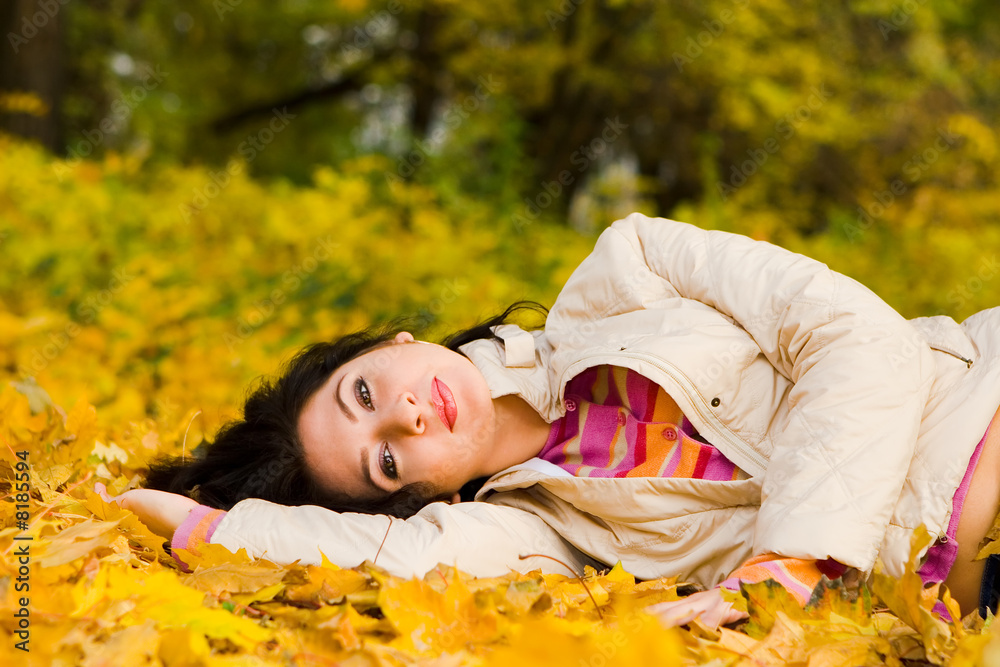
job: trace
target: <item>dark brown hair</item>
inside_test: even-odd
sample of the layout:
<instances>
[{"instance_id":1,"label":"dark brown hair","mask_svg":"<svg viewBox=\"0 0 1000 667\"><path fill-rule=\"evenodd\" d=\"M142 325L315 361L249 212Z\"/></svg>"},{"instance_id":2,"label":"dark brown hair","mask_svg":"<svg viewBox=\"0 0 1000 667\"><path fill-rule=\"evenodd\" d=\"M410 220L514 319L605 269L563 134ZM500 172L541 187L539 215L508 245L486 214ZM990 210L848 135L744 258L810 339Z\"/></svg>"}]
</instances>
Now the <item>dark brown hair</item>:
<instances>
[{"instance_id":1,"label":"dark brown hair","mask_svg":"<svg viewBox=\"0 0 1000 667\"><path fill-rule=\"evenodd\" d=\"M309 399L341 365L393 339L398 331L398 324L351 333L333 342L314 343L301 350L289 361L277 379L261 378L251 390L244 405L242 419L223 425L213 442L204 442L193 457L161 457L150 464L145 487L187 495L206 505L227 510L245 498L258 498L285 505L318 505L335 511L386 514L403 518L410 517L431 501L447 499L427 483L410 484L382 498L367 500L354 499L322 488L314 479L306 462L296 423ZM457 353L462 345L478 339L495 338L492 327L505 323L517 312L527 310L545 314L545 307L532 302L517 302L498 315L447 338L443 344ZM463 500L471 500L485 480L470 480L459 492Z\"/></svg>"}]
</instances>

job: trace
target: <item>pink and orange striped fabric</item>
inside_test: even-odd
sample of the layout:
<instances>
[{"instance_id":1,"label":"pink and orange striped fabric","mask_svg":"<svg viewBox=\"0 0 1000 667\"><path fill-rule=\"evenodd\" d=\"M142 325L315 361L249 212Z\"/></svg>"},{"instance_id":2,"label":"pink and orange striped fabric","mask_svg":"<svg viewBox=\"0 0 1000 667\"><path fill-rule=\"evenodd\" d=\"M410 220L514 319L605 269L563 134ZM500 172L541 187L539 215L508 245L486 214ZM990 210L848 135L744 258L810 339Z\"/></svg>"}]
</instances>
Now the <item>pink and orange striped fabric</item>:
<instances>
[{"instance_id":1,"label":"pink and orange striped fabric","mask_svg":"<svg viewBox=\"0 0 1000 667\"><path fill-rule=\"evenodd\" d=\"M202 544L210 542L216 528L226 515L226 511L209 507L204 505L198 505L190 511L185 520L179 525L171 539L171 554L183 572L191 572L188 566L174 550L184 549L200 556L198 547Z\"/></svg>"},{"instance_id":2,"label":"pink and orange striped fabric","mask_svg":"<svg viewBox=\"0 0 1000 667\"><path fill-rule=\"evenodd\" d=\"M549 438L538 456L579 477L632 477L647 476L690 478L724 481L747 479L749 475L737 467L718 450L702 438L671 397L659 386L638 373L622 367L595 366L574 377L567 385L565 393L566 415L552 424ZM834 560L816 561L781 557L769 554L751 558L719 585L737 591L741 581L753 584L770 578L778 581L804 606L823 574L835 579L846 569Z\"/></svg>"},{"instance_id":3,"label":"pink and orange striped fabric","mask_svg":"<svg viewBox=\"0 0 1000 667\"><path fill-rule=\"evenodd\" d=\"M585 370L567 384L565 395L567 415L553 423L548 440L538 456L579 477L678 477L728 481L749 478L746 474L698 435L694 427L684 416L674 400L659 386L632 370L611 366L598 366Z\"/></svg>"}]
</instances>

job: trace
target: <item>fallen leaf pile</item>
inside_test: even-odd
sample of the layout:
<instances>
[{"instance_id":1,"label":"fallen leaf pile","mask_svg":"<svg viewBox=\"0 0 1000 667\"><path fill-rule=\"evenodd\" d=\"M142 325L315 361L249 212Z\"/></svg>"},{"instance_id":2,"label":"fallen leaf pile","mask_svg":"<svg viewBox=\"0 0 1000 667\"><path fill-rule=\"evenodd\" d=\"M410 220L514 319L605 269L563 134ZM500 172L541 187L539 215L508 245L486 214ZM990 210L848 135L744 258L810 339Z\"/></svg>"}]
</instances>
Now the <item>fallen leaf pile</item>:
<instances>
[{"instance_id":1,"label":"fallen leaf pile","mask_svg":"<svg viewBox=\"0 0 1000 667\"><path fill-rule=\"evenodd\" d=\"M879 574L861 591L831 583L815 593L816 604L801 610L782 589L763 583L745 589L750 620L718 631L698 624L668 630L642 609L692 591L683 581L637 581L624 570L474 579L443 564L420 580L393 579L372 562L354 569L256 562L212 544L185 558L194 571L183 574L158 537L133 515L93 493L100 480L113 496L141 485L149 462L160 454L189 456L238 410L243 388L302 346L405 313L434 341L526 296L550 304L594 239L541 223L515 230L489 203L445 194L415 183L388 183L386 160L364 156L338 170L317 168L311 188L258 182L239 174L195 217L181 214L192 193L211 182L208 168L144 165L140 156L110 153L101 160L58 160L33 145L0 136L0 567L0 665L78 666L327 665L674 665L1000 664L1000 646L991 621L946 622L931 611L938 590L924 590L913 570L899 581ZM846 252L832 237L807 250L826 261L878 262L865 281L884 294L912 282L902 270L887 271L879 253ZM992 231L936 229L950 262L911 261L912 266L974 266ZM893 257L906 257L906 243L893 243ZM733 215L735 224L754 216Z\"/></svg>"},{"instance_id":2,"label":"fallen leaf pile","mask_svg":"<svg viewBox=\"0 0 1000 667\"><path fill-rule=\"evenodd\" d=\"M5 451L0 466L3 528L0 532L0 665L136 665L554 665L807 665L811 667L850 665L986 664L1000 660L1000 640L976 614L949 623L931 611L938 588L924 589L912 568L900 581L877 573L869 588L849 589L839 581L821 583L806 610L773 581L744 587L750 620L717 631L696 622L682 628L665 628L643 607L680 597L693 589L673 579L638 582L619 565L602 573L589 569L581 576L532 573L477 580L443 564L418 581L391 577L373 563L345 570L325 560L321 566L278 565L208 544L196 555L184 552L193 572L182 573L157 537L130 512L104 502L93 490L95 480L105 477L115 495L142 481L132 450L157 445L160 435L134 424L121 433L99 429L94 407L80 401L67 411L52 403L41 386L11 383L0 390L0 443ZM960 617L957 605L943 593L955 620Z\"/></svg>"}]
</instances>

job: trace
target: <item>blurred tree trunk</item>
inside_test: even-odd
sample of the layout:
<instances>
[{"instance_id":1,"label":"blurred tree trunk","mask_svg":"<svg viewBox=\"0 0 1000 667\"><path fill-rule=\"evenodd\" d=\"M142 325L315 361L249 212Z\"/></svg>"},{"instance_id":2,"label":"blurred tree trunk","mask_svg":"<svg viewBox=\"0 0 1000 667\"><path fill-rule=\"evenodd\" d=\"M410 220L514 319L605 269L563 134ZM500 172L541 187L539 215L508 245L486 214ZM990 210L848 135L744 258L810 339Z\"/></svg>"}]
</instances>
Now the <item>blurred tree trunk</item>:
<instances>
[{"instance_id":1,"label":"blurred tree trunk","mask_svg":"<svg viewBox=\"0 0 1000 667\"><path fill-rule=\"evenodd\" d=\"M416 20L417 45L411 61L408 80L413 96L413 105L411 111L411 132L414 137L427 138L435 106L440 96L439 78L446 71L444 54L436 43L438 31L443 19L442 15L432 10L422 9Z\"/></svg>"},{"instance_id":2,"label":"blurred tree trunk","mask_svg":"<svg viewBox=\"0 0 1000 667\"><path fill-rule=\"evenodd\" d=\"M45 114L32 114L16 110L0 111L0 129L38 141L52 152L62 152L63 146L59 117L60 101L65 87L62 16L65 7L56 0L44 4L34 0L7 0L0 4L0 35L4 37L3 55L0 59L0 95L12 93L33 93L47 106Z\"/></svg>"}]
</instances>

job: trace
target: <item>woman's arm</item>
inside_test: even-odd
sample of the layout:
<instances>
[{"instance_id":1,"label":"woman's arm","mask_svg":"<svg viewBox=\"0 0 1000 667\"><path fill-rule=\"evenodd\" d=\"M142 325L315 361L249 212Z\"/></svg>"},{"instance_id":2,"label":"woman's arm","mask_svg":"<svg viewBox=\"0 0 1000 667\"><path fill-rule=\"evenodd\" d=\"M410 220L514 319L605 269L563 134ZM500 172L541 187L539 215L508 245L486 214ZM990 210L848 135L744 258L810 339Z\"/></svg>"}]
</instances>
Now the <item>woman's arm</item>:
<instances>
[{"instance_id":1,"label":"woman's arm","mask_svg":"<svg viewBox=\"0 0 1000 667\"><path fill-rule=\"evenodd\" d=\"M580 574L585 564L599 565L574 548L536 515L517 509L483 502L447 503L435 501L407 520L381 515L336 512L317 506L288 507L257 499L247 499L234 506L215 530L212 541L235 551L242 547L253 557L261 557L282 564L298 560L305 564L321 564L321 552L332 562L343 567L353 567L368 559L397 577L421 577L440 563L450 564L473 576L500 576L512 570L524 572L540 569L547 573L570 574L565 568L548 558L519 559L521 555L540 554L560 559Z\"/></svg>"},{"instance_id":2,"label":"woman's arm","mask_svg":"<svg viewBox=\"0 0 1000 667\"><path fill-rule=\"evenodd\" d=\"M820 561L829 557L866 571L871 569L910 464L933 375L934 362L927 344L907 321L864 286L814 260L763 242L723 232L703 230L688 224L634 214L606 229L593 252L570 279L546 322L558 327L564 311L577 318L581 312L598 311L605 317L678 298L694 299L724 314L747 332L777 371L794 383L783 402L788 411L785 431L771 434L773 446L763 481L762 502L757 521L754 554L775 553Z\"/></svg>"},{"instance_id":3,"label":"woman's arm","mask_svg":"<svg viewBox=\"0 0 1000 667\"><path fill-rule=\"evenodd\" d=\"M210 543L221 544L234 553L243 547L252 558L263 558L278 563L322 564L321 552L332 562L343 567L353 567L369 559L392 574L401 577L421 576L443 562L475 576L501 576L511 570L526 572L539 569L547 573L570 574L563 566L549 558L519 558L523 555L540 554L563 561L579 574L586 564L600 566L567 543L536 515L518 509L479 502L448 504L440 502L430 504L408 520L379 515L335 512L318 506L285 506L258 499L240 501L220 519L212 510L184 496L148 489L134 489L112 499L100 482L94 488L107 502L116 502L135 513L154 532L172 540L179 526L197 533L197 526L211 527ZM196 546L208 531L200 531L192 541L190 535L183 536L184 546Z\"/></svg>"},{"instance_id":4,"label":"woman's arm","mask_svg":"<svg viewBox=\"0 0 1000 667\"><path fill-rule=\"evenodd\" d=\"M129 490L117 496L110 496L105 485L98 481L94 487L95 492L106 502L119 504L119 506L132 512L153 532L170 540L173 536L175 531L185 520L193 509L200 507L198 502L185 496L158 490L141 488Z\"/></svg>"}]
</instances>

